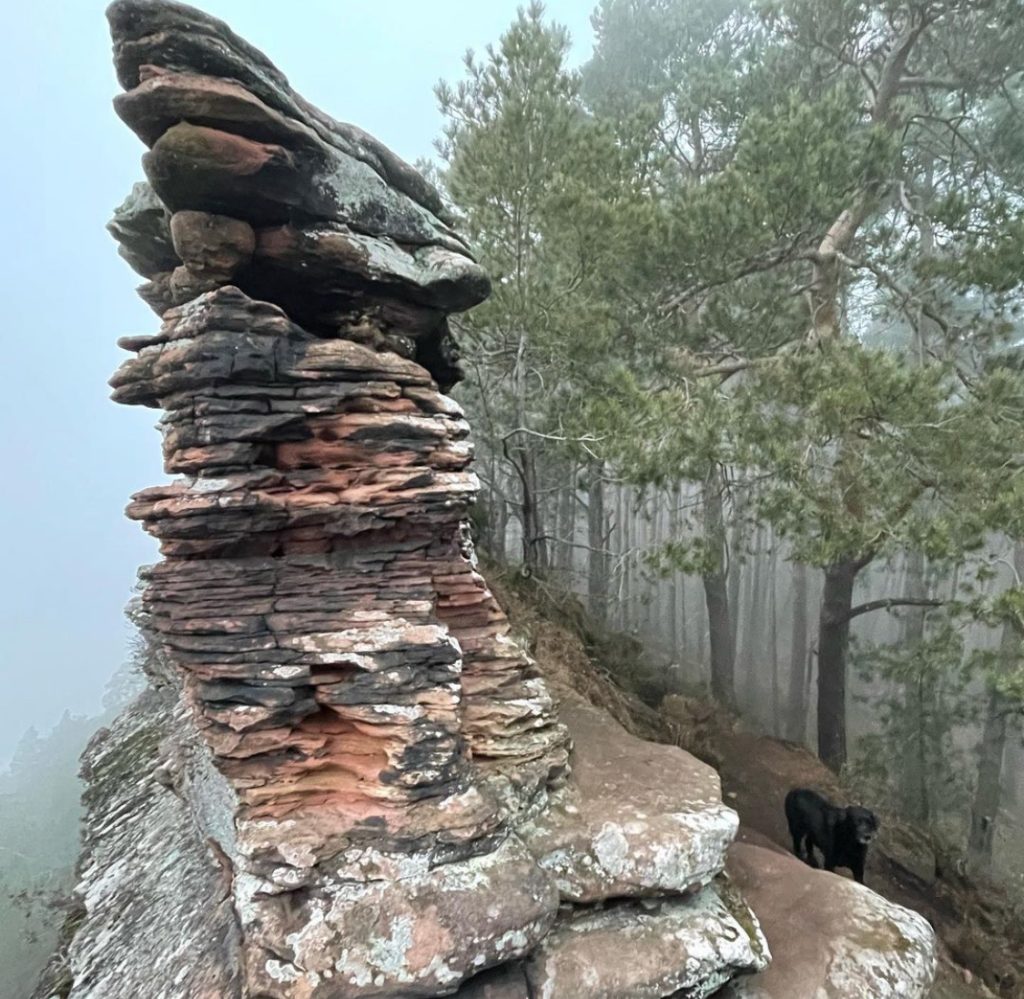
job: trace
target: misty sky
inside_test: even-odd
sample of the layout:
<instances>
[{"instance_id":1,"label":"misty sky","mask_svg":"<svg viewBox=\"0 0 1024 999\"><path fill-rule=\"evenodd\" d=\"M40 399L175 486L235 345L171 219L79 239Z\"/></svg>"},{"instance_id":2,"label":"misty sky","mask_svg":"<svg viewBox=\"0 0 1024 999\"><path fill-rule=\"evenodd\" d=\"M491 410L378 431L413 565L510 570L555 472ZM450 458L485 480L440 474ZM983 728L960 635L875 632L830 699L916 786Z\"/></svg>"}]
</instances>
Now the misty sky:
<instances>
[{"instance_id":1,"label":"misty sky","mask_svg":"<svg viewBox=\"0 0 1024 999\"><path fill-rule=\"evenodd\" d=\"M114 341L123 334L155 331L158 320L132 291L140 279L121 261L103 226L135 180L141 179L141 144L115 116L109 102L117 91L101 0L8 0L0 43L6 82L0 100L4 137L0 168L3 214L0 279L3 296L3 370L0 394L0 507L4 534L0 575L0 676L0 763L4 762L28 725L47 730L66 708L80 714L97 712L106 681L124 658L127 629L121 612L133 589L136 565L155 559L155 544L122 514L130 492L164 480L154 411L109 402L106 380L122 359ZM438 78L458 78L463 52L495 41L516 13L513 0L210 0L200 5L267 53L300 92L330 114L368 129L408 160L430 155L441 124L431 89ZM578 60L590 50L589 0L549 0L548 14L571 28Z\"/></svg>"}]
</instances>

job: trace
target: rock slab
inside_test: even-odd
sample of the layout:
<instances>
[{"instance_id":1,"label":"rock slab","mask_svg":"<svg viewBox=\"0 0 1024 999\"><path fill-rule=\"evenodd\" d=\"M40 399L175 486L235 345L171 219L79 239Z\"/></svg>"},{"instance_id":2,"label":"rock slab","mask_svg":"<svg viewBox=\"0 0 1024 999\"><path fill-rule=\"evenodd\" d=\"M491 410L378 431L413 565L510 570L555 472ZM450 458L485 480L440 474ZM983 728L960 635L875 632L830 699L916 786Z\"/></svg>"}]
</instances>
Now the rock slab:
<instances>
[{"instance_id":1,"label":"rock slab","mask_svg":"<svg viewBox=\"0 0 1024 999\"><path fill-rule=\"evenodd\" d=\"M677 747L653 744L633 737L603 712L575 697L563 698L559 713L573 734L572 781L551 796L549 807L530 822L522 834L541 865L555 879L563 898L582 904L608 898L693 892L709 883L724 867L726 850L739 828L736 813L722 804L718 773Z\"/></svg>"},{"instance_id":2,"label":"rock slab","mask_svg":"<svg viewBox=\"0 0 1024 999\"><path fill-rule=\"evenodd\" d=\"M736 843L730 848L727 870L758 918L773 955L773 963L761 973L731 984L723 993L723 999L863 999L927 999L938 967L935 935L923 916L889 902L865 886L835 874L813 869L789 855L751 843Z\"/></svg>"}]
</instances>

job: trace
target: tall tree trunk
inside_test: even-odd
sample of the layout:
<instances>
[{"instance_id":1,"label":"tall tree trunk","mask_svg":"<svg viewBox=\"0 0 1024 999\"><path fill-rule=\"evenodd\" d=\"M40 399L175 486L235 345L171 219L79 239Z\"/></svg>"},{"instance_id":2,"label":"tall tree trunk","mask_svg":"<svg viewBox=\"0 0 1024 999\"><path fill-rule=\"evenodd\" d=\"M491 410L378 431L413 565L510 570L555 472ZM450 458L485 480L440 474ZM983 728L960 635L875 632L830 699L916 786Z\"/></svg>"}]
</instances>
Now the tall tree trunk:
<instances>
[{"instance_id":1,"label":"tall tree trunk","mask_svg":"<svg viewBox=\"0 0 1024 999\"><path fill-rule=\"evenodd\" d=\"M563 584L568 588L571 584L575 546L576 490L576 462L569 461L565 486L558 493L557 507L558 515L558 534L557 567L563 578Z\"/></svg>"},{"instance_id":2,"label":"tall tree trunk","mask_svg":"<svg viewBox=\"0 0 1024 999\"><path fill-rule=\"evenodd\" d=\"M606 523L605 506L605 488L603 478L603 463L593 462L590 467L588 478L588 505L587 509L588 539L588 611L595 620L606 622L608 603L608 556L609 536Z\"/></svg>"},{"instance_id":3,"label":"tall tree trunk","mask_svg":"<svg viewBox=\"0 0 1024 999\"><path fill-rule=\"evenodd\" d=\"M506 538L508 519L508 505L504 497L496 493L491 498L489 506L490 517L489 522L489 539L488 546L493 558L503 564L507 559L506 548Z\"/></svg>"},{"instance_id":4,"label":"tall tree trunk","mask_svg":"<svg viewBox=\"0 0 1024 999\"><path fill-rule=\"evenodd\" d=\"M527 445L516 448L521 486L523 565L534 575L544 575L548 567L548 547L539 498L539 483L537 470L536 455L533 449Z\"/></svg>"},{"instance_id":5,"label":"tall tree trunk","mask_svg":"<svg viewBox=\"0 0 1024 999\"><path fill-rule=\"evenodd\" d=\"M999 811L1002 802L1003 770L1006 751L1008 725L1006 713L1006 700L993 684L990 688L983 733L979 749L978 770L971 810L971 824L968 837L968 862L972 870L981 874L988 874L992 867L994 839ZM1000 644L1000 655L1009 666L1020 653L1022 637L1008 621L1003 627ZM1018 577L1024 577L1024 545L1017 545L1014 554L1014 564Z\"/></svg>"},{"instance_id":6,"label":"tall tree trunk","mask_svg":"<svg viewBox=\"0 0 1024 999\"><path fill-rule=\"evenodd\" d=\"M979 748L978 768L975 789L971 807L971 822L968 837L968 863L973 873L988 874L992 867L994 838L1002 796L1003 768L1006 747L1007 725L1005 697L993 686L990 690L982 738ZM1003 646L1010 630L1008 625L1003 628Z\"/></svg>"},{"instance_id":7,"label":"tall tree trunk","mask_svg":"<svg viewBox=\"0 0 1024 999\"><path fill-rule=\"evenodd\" d=\"M937 680L925 676L921 666L905 693L910 738L903 754L904 765L899 768L900 796L906 816L919 824L927 824L931 818L930 779L932 749L929 745L935 724L935 710L938 698L934 686ZM904 592L913 599L925 599L929 589L925 579L926 567L924 553L913 549L907 554ZM924 607L907 607L904 612L902 638L904 646L911 650L925 640L926 616ZM936 324L920 309L914 327L914 365L924 367L930 338L938 332ZM934 253L934 232L930 216L922 212L918 219L920 238L919 250L922 262L926 262ZM933 197L932 166L929 162L925 171L921 195L925 203L930 203Z\"/></svg>"},{"instance_id":8,"label":"tall tree trunk","mask_svg":"<svg viewBox=\"0 0 1024 999\"><path fill-rule=\"evenodd\" d=\"M622 621L621 630L628 633L633 625L632 611L631 572L632 546L632 512L630 506L630 489L626 486L620 486L617 491L618 495L618 515L620 546L619 571L619 599Z\"/></svg>"},{"instance_id":9,"label":"tall tree trunk","mask_svg":"<svg viewBox=\"0 0 1024 999\"><path fill-rule=\"evenodd\" d=\"M627 595L627 569L628 550L626 532L628 515L624 487L618 484L614 490L615 514L615 534L616 542L615 549L618 555L616 565L615 586L617 615L616 613L617 628L624 632L628 630Z\"/></svg>"},{"instance_id":10,"label":"tall tree trunk","mask_svg":"<svg viewBox=\"0 0 1024 999\"><path fill-rule=\"evenodd\" d=\"M901 754L902 764L898 771L901 799L906 816L916 822L926 824L930 817L928 749L929 715L931 706L927 680L923 669L919 669L908 685L904 695L907 715L905 722L909 731L909 739ZM926 595L924 554L918 551L912 551L907 555L905 592L910 598L923 599ZM925 635L925 609L917 607L907 607L904 614L902 642L909 651L923 642Z\"/></svg>"},{"instance_id":11,"label":"tall tree trunk","mask_svg":"<svg viewBox=\"0 0 1024 999\"><path fill-rule=\"evenodd\" d=\"M772 721L771 730L773 737L778 737L784 726L784 721L782 703L780 667L778 643L777 570L777 545L771 542L770 547L768 571L769 584L768 595L769 630L772 671Z\"/></svg>"},{"instance_id":12,"label":"tall tree trunk","mask_svg":"<svg viewBox=\"0 0 1024 999\"><path fill-rule=\"evenodd\" d=\"M765 659L764 628L765 607L763 579L765 565L763 540L764 526L758 523L750 548L751 553L742 566L743 572L742 598L739 603L729 603L733 619L740 619L740 625L733 628L733 634L739 637L735 645L737 703L744 711L752 710L763 725L771 720L765 716L771 679ZM737 561L729 567L730 574L742 570Z\"/></svg>"},{"instance_id":13,"label":"tall tree trunk","mask_svg":"<svg viewBox=\"0 0 1024 999\"><path fill-rule=\"evenodd\" d=\"M863 563L850 559L828 566L825 570L824 588L819 619L817 724L819 758L837 774L847 762L846 722L846 669L854 583Z\"/></svg>"},{"instance_id":14,"label":"tall tree trunk","mask_svg":"<svg viewBox=\"0 0 1024 999\"><path fill-rule=\"evenodd\" d=\"M680 630L680 582L678 569L673 568L669 579L670 639L673 661L682 662L681 650L682 638ZM675 542L679 536L679 492L678 487L666 493L666 502L668 506L667 526L668 540Z\"/></svg>"},{"instance_id":15,"label":"tall tree trunk","mask_svg":"<svg viewBox=\"0 0 1024 999\"><path fill-rule=\"evenodd\" d=\"M704 534L715 568L702 576L708 617L708 628L711 656L711 689L716 701L735 709L735 652L727 585L726 559L727 555L722 496L723 483L720 471L715 468L704 483L703 496Z\"/></svg>"},{"instance_id":16,"label":"tall tree trunk","mask_svg":"<svg viewBox=\"0 0 1024 999\"><path fill-rule=\"evenodd\" d=\"M807 605L808 601L807 568L803 563L793 562L792 578L793 596L793 611L791 641L791 657L786 714L786 739L803 744L807 733L807 709L806 690L807 678L808 626Z\"/></svg>"},{"instance_id":17,"label":"tall tree trunk","mask_svg":"<svg viewBox=\"0 0 1024 999\"><path fill-rule=\"evenodd\" d=\"M477 501L485 513L484 521L480 527L480 536L474 540L499 563L504 563L506 559L505 537L508 520L508 504L504 497L499 462L495 452L489 448L486 473L487 479L486 486Z\"/></svg>"},{"instance_id":18,"label":"tall tree trunk","mask_svg":"<svg viewBox=\"0 0 1024 999\"><path fill-rule=\"evenodd\" d=\"M727 582L729 606L731 610L731 628L733 648L738 650L739 616L736 609L740 607L741 561L740 554L743 548L744 534L743 504L741 499L734 497L732 507L732 520L728 543L728 563L729 569Z\"/></svg>"},{"instance_id":19,"label":"tall tree trunk","mask_svg":"<svg viewBox=\"0 0 1024 999\"><path fill-rule=\"evenodd\" d=\"M520 495L520 519L522 534L523 565L531 574L543 575L548 567L548 548L543 523L536 450L532 439L527 433L519 432L505 438L503 443L505 454L519 479ZM529 399L526 356L527 338L525 331L520 331L515 362L511 374L515 427L524 429L530 426Z\"/></svg>"}]
</instances>

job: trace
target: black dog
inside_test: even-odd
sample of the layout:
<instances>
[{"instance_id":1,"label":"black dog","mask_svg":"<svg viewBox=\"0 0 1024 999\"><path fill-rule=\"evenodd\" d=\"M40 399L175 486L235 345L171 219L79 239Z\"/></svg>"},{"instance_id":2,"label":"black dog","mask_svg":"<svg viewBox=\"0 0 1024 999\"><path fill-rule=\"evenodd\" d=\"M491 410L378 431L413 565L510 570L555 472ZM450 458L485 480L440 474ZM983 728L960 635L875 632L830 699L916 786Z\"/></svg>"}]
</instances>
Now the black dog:
<instances>
[{"instance_id":1,"label":"black dog","mask_svg":"<svg viewBox=\"0 0 1024 999\"><path fill-rule=\"evenodd\" d=\"M823 853L825 870L834 871L837 866L848 867L857 882L864 883L864 870L868 847L877 832L879 824L875 815L867 809L855 806L844 808L834 806L826 799L812 790L798 788L790 791L785 798L785 811L793 843L793 850L796 856L813 867L818 866L814 853L815 846Z\"/></svg>"}]
</instances>

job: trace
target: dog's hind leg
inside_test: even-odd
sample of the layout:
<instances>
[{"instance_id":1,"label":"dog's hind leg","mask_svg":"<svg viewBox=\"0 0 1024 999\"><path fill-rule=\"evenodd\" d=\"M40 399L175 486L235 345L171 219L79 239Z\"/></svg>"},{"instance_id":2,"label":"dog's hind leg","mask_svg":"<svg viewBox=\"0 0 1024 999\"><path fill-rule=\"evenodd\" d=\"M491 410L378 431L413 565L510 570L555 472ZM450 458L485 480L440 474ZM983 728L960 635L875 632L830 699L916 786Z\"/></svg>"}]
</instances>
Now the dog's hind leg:
<instances>
[{"instance_id":1,"label":"dog's hind leg","mask_svg":"<svg viewBox=\"0 0 1024 999\"><path fill-rule=\"evenodd\" d=\"M793 852L796 857L803 860L804 856L801 847L802 834L795 832L791 830L791 834L793 843Z\"/></svg>"},{"instance_id":2,"label":"dog's hind leg","mask_svg":"<svg viewBox=\"0 0 1024 999\"><path fill-rule=\"evenodd\" d=\"M801 859L805 859L806 863L813 868L817 869L819 866L814 850L814 842L810 834L807 834L805 838L805 856Z\"/></svg>"}]
</instances>

